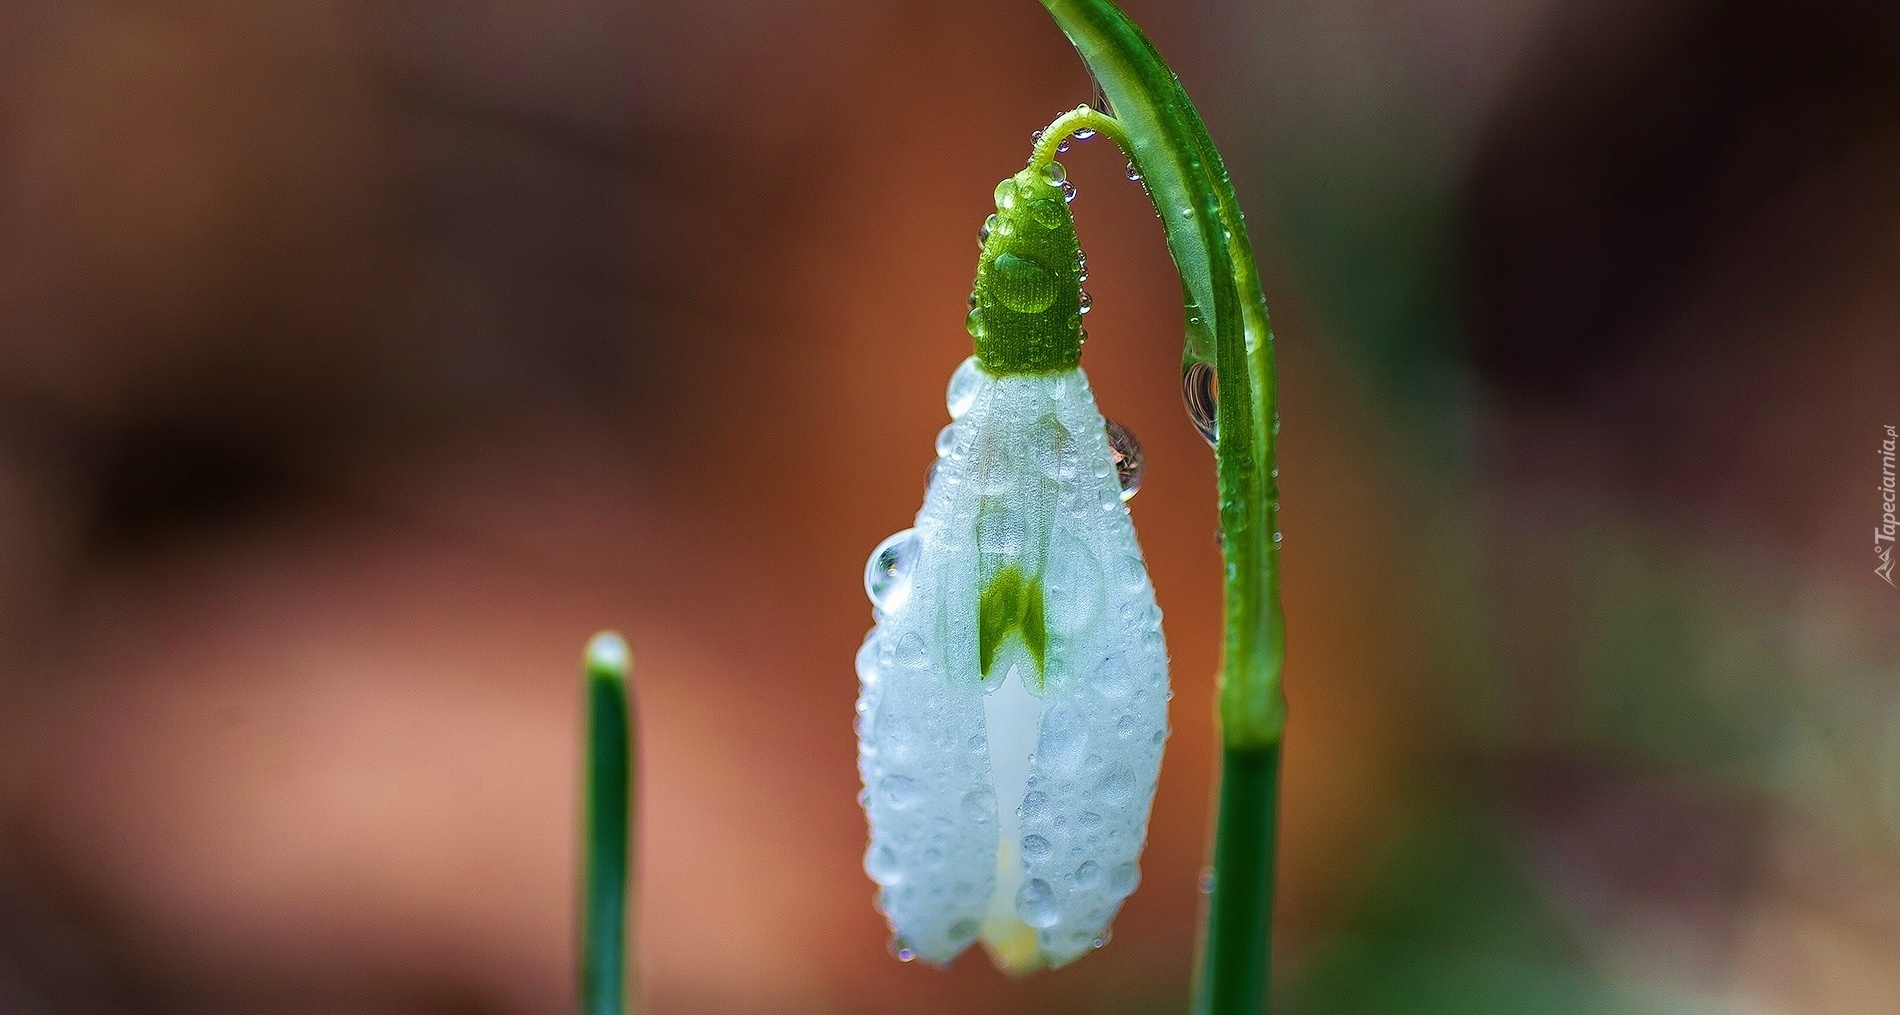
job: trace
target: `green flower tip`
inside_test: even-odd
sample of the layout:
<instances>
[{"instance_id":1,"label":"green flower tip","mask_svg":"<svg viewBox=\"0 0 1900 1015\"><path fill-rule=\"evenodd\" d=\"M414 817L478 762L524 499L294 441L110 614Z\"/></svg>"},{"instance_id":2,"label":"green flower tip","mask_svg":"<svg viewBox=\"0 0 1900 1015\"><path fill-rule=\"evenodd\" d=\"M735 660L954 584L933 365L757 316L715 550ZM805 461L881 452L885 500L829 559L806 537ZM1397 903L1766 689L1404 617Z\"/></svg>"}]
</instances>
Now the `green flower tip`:
<instances>
[{"instance_id":1,"label":"green flower tip","mask_svg":"<svg viewBox=\"0 0 1900 1015\"><path fill-rule=\"evenodd\" d=\"M995 192L997 211L984 224L972 307L967 322L979 363L993 376L1050 373L1074 368L1079 363L1081 342L1080 287L1080 250L1068 204L1065 175L1058 162L1027 168L999 184Z\"/></svg>"},{"instance_id":2,"label":"green flower tip","mask_svg":"<svg viewBox=\"0 0 1900 1015\"><path fill-rule=\"evenodd\" d=\"M624 682L631 667L631 654L625 639L615 631L603 631L595 635L589 640L585 654L585 666L590 679Z\"/></svg>"}]
</instances>

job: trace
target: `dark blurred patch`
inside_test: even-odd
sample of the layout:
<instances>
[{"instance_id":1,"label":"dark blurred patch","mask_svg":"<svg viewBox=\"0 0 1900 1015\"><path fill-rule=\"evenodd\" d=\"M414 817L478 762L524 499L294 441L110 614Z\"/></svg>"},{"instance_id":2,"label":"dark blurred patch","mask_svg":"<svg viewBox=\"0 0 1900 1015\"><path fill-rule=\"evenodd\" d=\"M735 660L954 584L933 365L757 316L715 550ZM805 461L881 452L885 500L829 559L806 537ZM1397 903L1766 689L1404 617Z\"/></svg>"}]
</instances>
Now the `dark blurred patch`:
<instances>
[{"instance_id":1,"label":"dark blurred patch","mask_svg":"<svg viewBox=\"0 0 1900 1015\"><path fill-rule=\"evenodd\" d=\"M177 419L131 426L110 436L100 452L98 507L92 541L103 550L141 550L177 539L212 534L289 502L299 490L287 450L262 433L221 425L209 419Z\"/></svg>"},{"instance_id":2,"label":"dark blurred patch","mask_svg":"<svg viewBox=\"0 0 1900 1015\"><path fill-rule=\"evenodd\" d=\"M1503 385L1545 395L1571 394L1624 365L1675 313L1715 249L1790 186L1878 129L1900 122L1900 8L1883 0L1828 4L1752 2L1697 5L1651 22L1658 37L1644 45L1617 22L1586 33L1571 24L1581 7L1553 25L1544 57L1530 64L1497 120L1466 184L1464 295L1476 367ZM1840 256L1825 246L1804 253Z\"/></svg>"}]
</instances>

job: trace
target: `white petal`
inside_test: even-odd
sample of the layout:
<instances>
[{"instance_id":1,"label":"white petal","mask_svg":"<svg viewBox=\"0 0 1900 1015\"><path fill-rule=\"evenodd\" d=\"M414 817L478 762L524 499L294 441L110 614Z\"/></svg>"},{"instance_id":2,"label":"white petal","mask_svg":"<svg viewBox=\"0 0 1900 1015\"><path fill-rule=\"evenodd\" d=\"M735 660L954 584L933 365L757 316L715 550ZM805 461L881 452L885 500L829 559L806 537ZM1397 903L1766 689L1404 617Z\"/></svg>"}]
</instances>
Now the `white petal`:
<instances>
[{"instance_id":1,"label":"white petal","mask_svg":"<svg viewBox=\"0 0 1900 1015\"><path fill-rule=\"evenodd\" d=\"M866 867L884 887L880 902L899 938L927 960L946 961L966 946L978 925L998 964L1015 969L1070 962L1095 944L1134 884L1166 728L1166 656L1153 595L1110 457L1104 425L1081 371L995 378L967 364L958 373L963 404L917 520L918 550L908 599L880 619L862 656L861 761L873 834ZM1001 561L1013 562L1041 591L1044 643L1039 661L1018 630L1003 639L984 679L978 635L980 585ZM916 794L887 794L890 785Z\"/></svg>"}]
</instances>

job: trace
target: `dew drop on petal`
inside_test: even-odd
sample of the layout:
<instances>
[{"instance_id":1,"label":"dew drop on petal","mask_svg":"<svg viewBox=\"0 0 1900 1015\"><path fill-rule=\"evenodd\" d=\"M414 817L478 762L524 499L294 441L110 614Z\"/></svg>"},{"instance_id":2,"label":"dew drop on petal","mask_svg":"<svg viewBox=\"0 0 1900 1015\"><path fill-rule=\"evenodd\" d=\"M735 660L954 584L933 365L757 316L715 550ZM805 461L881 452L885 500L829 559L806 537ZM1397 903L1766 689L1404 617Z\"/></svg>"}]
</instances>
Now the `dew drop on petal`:
<instances>
[{"instance_id":1,"label":"dew drop on petal","mask_svg":"<svg viewBox=\"0 0 1900 1015\"><path fill-rule=\"evenodd\" d=\"M1196 428L1210 446L1215 446L1217 438L1217 378L1213 366L1205 362L1197 361L1189 364L1184 368L1182 379L1183 399L1189 415Z\"/></svg>"},{"instance_id":2,"label":"dew drop on petal","mask_svg":"<svg viewBox=\"0 0 1900 1015\"><path fill-rule=\"evenodd\" d=\"M1046 929L1060 921L1060 911L1057 905L1054 892L1050 885L1042 879L1030 879L1017 894L1016 905L1018 915L1033 928Z\"/></svg>"},{"instance_id":3,"label":"dew drop on petal","mask_svg":"<svg viewBox=\"0 0 1900 1015\"><path fill-rule=\"evenodd\" d=\"M947 425L941 429L935 440L935 446L936 454L940 457L948 456L953 448L955 439L955 425Z\"/></svg>"},{"instance_id":4,"label":"dew drop on petal","mask_svg":"<svg viewBox=\"0 0 1900 1015\"><path fill-rule=\"evenodd\" d=\"M1111 420L1106 422L1106 430L1111 458L1115 466L1121 490L1121 500L1125 502L1133 497L1139 489L1143 471L1143 455L1139 442L1131 431L1123 425Z\"/></svg>"},{"instance_id":5,"label":"dew drop on petal","mask_svg":"<svg viewBox=\"0 0 1900 1015\"><path fill-rule=\"evenodd\" d=\"M917 790L915 781L907 776L891 775L883 778L878 785L878 796L885 804L894 809L904 809L909 807L917 800Z\"/></svg>"},{"instance_id":6,"label":"dew drop on petal","mask_svg":"<svg viewBox=\"0 0 1900 1015\"><path fill-rule=\"evenodd\" d=\"M965 414L974 404L978 392L983 382L983 377L976 358L972 356L959 365L951 376L946 393L946 401L950 417L954 420Z\"/></svg>"},{"instance_id":7,"label":"dew drop on petal","mask_svg":"<svg viewBox=\"0 0 1900 1015\"><path fill-rule=\"evenodd\" d=\"M901 880L900 868L896 854L887 844L873 844L867 854L865 861L865 869L868 875L880 885L891 885Z\"/></svg>"},{"instance_id":8,"label":"dew drop on petal","mask_svg":"<svg viewBox=\"0 0 1900 1015\"><path fill-rule=\"evenodd\" d=\"M891 613L900 608L909 597L911 573L917 556L919 540L915 529L905 529L885 539L873 552L867 562L865 577L865 588L870 601L880 612Z\"/></svg>"}]
</instances>

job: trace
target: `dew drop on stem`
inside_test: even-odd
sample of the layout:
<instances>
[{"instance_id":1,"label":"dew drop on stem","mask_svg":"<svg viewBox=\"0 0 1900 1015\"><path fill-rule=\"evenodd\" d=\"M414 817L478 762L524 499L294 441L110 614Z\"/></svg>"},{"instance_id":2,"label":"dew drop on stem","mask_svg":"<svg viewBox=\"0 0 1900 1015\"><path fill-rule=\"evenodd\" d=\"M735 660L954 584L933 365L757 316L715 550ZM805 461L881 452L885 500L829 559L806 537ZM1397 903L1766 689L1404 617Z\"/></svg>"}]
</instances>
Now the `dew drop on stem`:
<instances>
[{"instance_id":1,"label":"dew drop on stem","mask_svg":"<svg viewBox=\"0 0 1900 1015\"><path fill-rule=\"evenodd\" d=\"M1192 422L1210 446L1217 445L1217 378L1213 365L1200 361L1195 361L1185 366L1182 377L1182 391L1185 406Z\"/></svg>"}]
</instances>

